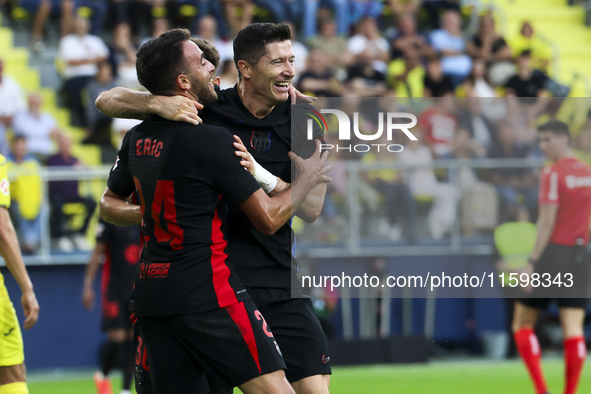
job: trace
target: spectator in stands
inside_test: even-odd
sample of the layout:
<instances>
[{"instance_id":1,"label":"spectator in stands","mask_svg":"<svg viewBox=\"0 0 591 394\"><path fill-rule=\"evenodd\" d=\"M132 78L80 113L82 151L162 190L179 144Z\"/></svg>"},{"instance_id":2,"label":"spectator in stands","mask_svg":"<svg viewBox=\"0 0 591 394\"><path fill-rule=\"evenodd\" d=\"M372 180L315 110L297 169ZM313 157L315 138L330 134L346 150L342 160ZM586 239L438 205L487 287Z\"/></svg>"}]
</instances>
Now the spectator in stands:
<instances>
[{"instance_id":1,"label":"spectator in stands","mask_svg":"<svg viewBox=\"0 0 591 394\"><path fill-rule=\"evenodd\" d=\"M427 37L417 32L416 20L414 15L409 13L403 13L398 20L398 32L391 41L391 58L396 59L402 56L404 51L409 48L418 49L420 52L421 57L426 58L434 54L433 49L429 44Z\"/></svg>"},{"instance_id":2,"label":"spectator in stands","mask_svg":"<svg viewBox=\"0 0 591 394\"><path fill-rule=\"evenodd\" d=\"M112 121L111 117L105 115L97 109L94 104L99 95L104 91L110 90L116 86L113 77L112 68L111 64L105 61L100 63L96 77L88 86L86 97L86 115L88 122L88 126L86 130L86 137L82 143L97 144L104 146L110 144L109 129Z\"/></svg>"},{"instance_id":3,"label":"spectator in stands","mask_svg":"<svg viewBox=\"0 0 591 394\"><path fill-rule=\"evenodd\" d=\"M473 61L471 72L464 82L456 89L456 95L460 97L475 97L488 98L497 96L486 72L486 67L484 61L478 59Z\"/></svg>"},{"instance_id":4,"label":"spectator in stands","mask_svg":"<svg viewBox=\"0 0 591 394\"><path fill-rule=\"evenodd\" d=\"M327 60L327 62L333 70L345 69L349 65L350 65L353 59L347 48L347 40L344 35L337 35L336 22L331 18L326 18L321 20L320 25L320 34L311 38L309 41L309 45L312 50L316 49L320 51Z\"/></svg>"},{"instance_id":5,"label":"spectator in stands","mask_svg":"<svg viewBox=\"0 0 591 394\"><path fill-rule=\"evenodd\" d=\"M103 29L105 16L106 16L109 6L106 0L74 0L73 14L71 18L69 18L70 23L74 22L74 25L70 27L69 34L72 30L76 31L75 21L75 17L80 17L90 19L90 34L96 36L101 36Z\"/></svg>"},{"instance_id":6,"label":"spectator in stands","mask_svg":"<svg viewBox=\"0 0 591 394\"><path fill-rule=\"evenodd\" d=\"M219 75L220 80L219 84L221 89L232 88L238 81L238 72L235 65L234 61L230 60L227 60L222 63L221 68L220 77Z\"/></svg>"},{"instance_id":7,"label":"spectator in stands","mask_svg":"<svg viewBox=\"0 0 591 394\"><path fill-rule=\"evenodd\" d=\"M532 64L531 51L525 50L520 55L517 63L518 69L517 74L510 78L505 85L506 91L506 95L516 97L524 104L532 104L537 102L536 98L546 96L545 85L548 79L547 75L540 71L532 69Z\"/></svg>"},{"instance_id":8,"label":"spectator in stands","mask_svg":"<svg viewBox=\"0 0 591 394\"><path fill-rule=\"evenodd\" d=\"M354 57L355 62L359 64L369 63L377 72L385 73L387 68L386 63L389 59L389 43L385 38L381 36L377 26L376 20L368 17L363 17L356 26L356 34L348 40L348 50Z\"/></svg>"},{"instance_id":9,"label":"spectator in stands","mask_svg":"<svg viewBox=\"0 0 591 394\"><path fill-rule=\"evenodd\" d=\"M413 98L422 97L425 89L424 83L425 75L425 70L420 61L420 53L418 48L409 47L405 49L403 57L390 62L387 75L389 86L394 89L398 97L406 97Z\"/></svg>"},{"instance_id":10,"label":"spectator in stands","mask_svg":"<svg viewBox=\"0 0 591 394\"><path fill-rule=\"evenodd\" d=\"M427 29L431 30L440 28L441 14L444 10L449 11L455 11L459 16L460 10L460 5L458 0L422 0L422 8L427 15Z\"/></svg>"},{"instance_id":11,"label":"spectator in stands","mask_svg":"<svg viewBox=\"0 0 591 394\"><path fill-rule=\"evenodd\" d=\"M70 33L72 16L74 7L74 0L53 1L49 0L19 0L18 5L26 10L32 15L34 15L32 30L32 37L31 46L32 50L38 53L42 52L45 48L44 39L44 35L45 25L50 15L62 16L61 33L61 37Z\"/></svg>"},{"instance_id":12,"label":"spectator in stands","mask_svg":"<svg viewBox=\"0 0 591 394\"><path fill-rule=\"evenodd\" d=\"M475 60L482 60L489 67L498 62L507 61L511 59L511 52L504 38L498 34L495 28L495 19L490 11L479 16L479 25L477 34L473 36L471 41L467 43L467 53Z\"/></svg>"},{"instance_id":13,"label":"spectator in stands","mask_svg":"<svg viewBox=\"0 0 591 394\"><path fill-rule=\"evenodd\" d=\"M12 78L4 73L4 65L2 60L0 58L0 154L5 155L7 154L8 148L6 134L6 129L12 125L13 117L17 112L26 110L26 105L23 93L17 82Z\"/></svg>"},{"instance_id":14,"label":"spectator in stands","mask_svg":"<svg viewBox=\"0 0 591 394\"><path fill-rule=\"evenodd\" d=\"M75 33L64 37L60 41L59 50L59 54L66 64L64 72L64 88L67 94L67 105L73 114L72 124L78 126L87 126L87 121L84 107L81 92L90 82L94 78L98 71L98 64L107 59L109 53L108 49L101 38L88 34L89 30L89 22L87 19L78 17L75 21Z\"/></svg>"},{"instance_id":15,"label":"spectator in stands","mask_svg":"<svg viewBox=\"0 0 591 394\"><path fill-rule=\"evenodd\" d=\"M157 37L171 29L169 21L163 17L159 17L153 19L152 23L151 36L144 38L140 43L140 47L146 42L150 39Z\"/></svg>"},{"instance_id":16,"label":"spectator in stands","mask_svg":"<svg viewBox=\"0 0 591 394\"><path fill-rule=\"evenodd\" d=\"M441 57L435 54L429 58L423 81L424 88L423 97L444 97L453 94L453 85L450 77L444 74L441 67Z\"/></svg>"},{"instance_id":17,"label":"spectator in stands","mask_svg":"<svg viewBox=\"0 0 591 394\"><path fill-rule=\"evenodd\" d=\"M536 35L535 35L533 27L530 22L524 21L521 27L519 34L509 39L509 45L514 59L518 59L522 52L526 50L531 51L532 57L532 67L540 70L548 74L550 73L550 69L552 58L552 50L549 44L545 42Z\"/></svg>"},{"instance_id":18,"label":"spectator in stands","mask_svg":"<svg viewBox=\"0 0 591 394\"><path fill-rule=\"evenodd\" d=\"M208 41L217 49L220 55L220 60L222 63L227 60L233 60L233 48L232 41L223 41L218 33L218 24L215 18L206 14L205 16L201 17L198 24L198 28L197 37Z\"/></svg>"},{"instance_id":19,"label":"spectator in stands","mask_svg":"<svg viewBox=\"0 0 591 394\"><path fill-rule=\"evenodd\" d=\"M386 83L386 77L384 73L375 70L369 62L362 62L350 66L347 71L346 88L346 95L353 97L379 97L386 93L388 90Z\"/></svg>"},{"instance_id":20,"label":"spectator in stands","mask_svg":"<svg viewBox=\"0 0 591 394\"><path fill-rule=\"evenodd\" d=\"M349 0L349 25L355 25L363 18L370 18L375 20L382 14L382 10L384 6L383 2L378 0Z\"/></svg>"},{"instance_id":21,"label":"spectator in stands","mask_svg":"<svg viewBox=\"0 0 591 394\"><path fill-rule=\"evenodd\" d=\"M496 128L495 124L482 114L482 107L488 104L491 101L472 97L467 99L467 104L466 108L459 111L458 116L459 127L465 130L471 140L475 155L476 157L485 157L496 135Z\"/></svg>"},{"instance_id":22,"label":"spectator in stands","mask_svg":"<svg viewBox=\"0 0 591 394\"><path fill-rule=\"evenodd\" d=\"M54 118L49 114L41 112L42 98L38 93L29 94L28 101L28 111L23 111L16 114L13 121L13 129L15 134L22 135L26 137L29 152L36 155L39 160L44 161L54 151L53 147L52 140L56 140L61 132L58 127Z\"/></svg>"},{"instance_id":23,"label":"spectator in stands","mask_svg":"<svg viewBox=\"0 0 591 394\"><path fill-rule=\"evenodd\" d=\"M115 59L116 72L114 73L117 80L117 85L133 89L141 89L142 87L138 82L136 69L135 65L137 48L133 42L130 25L124 21L115 26L113 33L113 38L112 51L111 56Z\"/></svg>"},{"instance_id":24,"label":"spectator in stands","mask_svg":"<svg viewBox=\"0 0 591 394\"><path fill-rule=\"evenodd\" d=\"M309 39L316 36L317 27L318 7L329 7L333 9L334 16L336 23L338 35L345 35L349 33L348 0L307 0L302 2L304 7L303 14L303 18L302 27L304 38Z\"/></svg>"},{"instance_id":25,"label":"spectator in stands","mask_svg":"<svg viewBox=\"0 0 591 394\"><path fill-rule=\"evenodd\" d=\"M402 18L406 15L415 15L418 11L421 4L421 0L389 0L388 4L392 14L395 20L400 22L401 18Z\"/></svg>"},{"instance_id":26,"label":"spectator in stands","mask_svg":"<svg viewBox=\"0 0 591 394\"><path fill-rule=\"evenodd\" d=\"M33 254L38 249L41 237L41 231L42 187L42 183L40 173L40 164L35 157L28 153L27 144L27 138L22 135L15 135L12 142L11 151L7 158L9 171L15 173L15 177L13 182L11 182L11 193L12 203L11 212L19 229L19 238L23 254Z\"/></svg>"},{"instance_id":27,"label":"spectator in stands","mask_svg":"<svg viewBox=\"0 0 591 394\"><path fill-rule=\"evenodd\" d=\"M74 249L74 245L81 250L89 250L89 246L85 236L91 218L97 203L90 197L86 197L80 196L78 188L78 180L71 181L53 181L49 183L49 198L51 206L50 225L52 237L57 238L57 245L60 250L64 252L72 252ZM46 166L75 167L80 166L80 162L71 153L71 140L68 136L62 135L58 141L58 153L48 159ZM65 228L65 216L63 210L64 205L70 203L79 203L83 204L86 210L84 222L80 229L68 231Z\"/></svg>"},{"instance_id":28,"label":"spectator in stands","mask_svg":"<svg viewBox=\"0 0 591 394\"><path fill-rule=\"evenodd\" d=\"M232 37L234 37L237 33L239 31L252 23L255 5L252 0L225 0L224 5L226 19L230 28Z\"/></svg>"},{"instance_id":29,"label":"spectator in stands","mask_svg":"<svg viewBox=\"0 0 591 394\"><path fill-rule=\"evenodd\" d=\"M421 114L418 120L418 125L424 133L424 139L436 157L443 156L451 151L452 143L458 126L458 122L455 113L455 103L453 97L446 97L435 101L433 106Z\"/></svg>"},{"instance_id":30,"label":"spectator in stands","mask_svg":"<svg viewBox=\"0 0 591 394\"><path fill-rule=\"evenodd\" d=\"M471 168L466 165L463 165L458 168L448 171L446 181L453 185L458 191L460 195L460 216L462 233L466 236L470 236L477 230L493 230L497 223L498 211L498 200L495 188L489 183L482 182L474 168ZM460 128L456 133L452 144L452 148L451 152L443 157L445 159L474 159L480 156L482 152L482 147L475 143L467 130Z\"/></svg>"},{"instance_id":31,"label":"spectator in stands","mask_svg":"<svg viewBox=\"0 0 591 394\"><path fill-rule=\"evenodd\" d=\"M471 68L471 59L466 53L467 48L466 41L462 36L460 14L455 11L447 11L442 18L442 28L434 31L429 36L431 44L435 50L442 55L442 66L443 72L451 77L454 87L460 84L470 72Z\"/></svg>"},{"instance_id":32,"label":"spectator in stands","mask_svg":"<svg viewBox=\"0 0 591 394\"><path fill-rule=\"evenodd\" d=\"M431 235L434 239L442 239L451 229L456 217L456 192L453 185L445 183L441 183L437 181L434 171L430 167L433 161L433 157L430 148L423 143L423 133L422 129L414 128L413 133L417 139L409 142L403 151L399 153L399 158L401 162L413 167L418 167L405 172L412 195L416 201L432 202L432 205L429 213L428 222L429 228Z\"/></svg>"},{"instance_id":33,"label":"spectator in stands","mask_svg":"<svg viewBox=\"0 0 591 394\"><path fill-rule=\"evenodd\" d=\"M298 89L306 94L310 94L319 97L326 96L324 97L340 96L342 93L342 86L335 76L333 72L329 67L326 57L318 50L313 50L308 57L308 65L306 71L299 77L298 84Z\"/></svg>"},{"instance_id":34,"label":"spectator in stands","mask_svg":"<svg viewBox=\"0 0 591 394\"><path fill-rule=\"evenodd\" d=\"M518 204L522 199L524 204L531 210L537 206L538 189L531 171L523 168L503 168L489 170L491 180L495 185L502 202L507 206ZM508 123L504 121L499 121L497 125L497 137L489 152L488 157L492 159L522 159L528 157L529 147L518 144L516 133L510 128Z\"/></svg>"}]
</instances>

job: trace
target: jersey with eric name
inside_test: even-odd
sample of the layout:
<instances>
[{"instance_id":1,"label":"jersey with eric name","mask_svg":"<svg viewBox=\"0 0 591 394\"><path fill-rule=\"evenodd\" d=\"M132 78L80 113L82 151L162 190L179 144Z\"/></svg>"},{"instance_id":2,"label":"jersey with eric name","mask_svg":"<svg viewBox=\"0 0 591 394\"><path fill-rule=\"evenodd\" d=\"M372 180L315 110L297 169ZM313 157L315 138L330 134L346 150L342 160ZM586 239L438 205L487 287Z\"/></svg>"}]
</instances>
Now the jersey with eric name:
<instances>
[{"instance_id":1,"label":"jersey with eric name","mask_svg":"<svg viewBox=\"0 0 591 394\"><path fill-rule=\"evenodd\" d=\"M226 307L249 298L233 267L231 247L228 242L228 226L227 221L228 201L238 205L261 187L240 164L233 145L233 138L226 129L202 124L197 126L186 123L169 121L153 116L126 133L117 161L110 174L108 187L119 196L128 196L135 192L139 199L143 215L142 232L144 243L135 281L134 310L137 317L198 313Z\"/></svg>"},{"instance_id":2,"label":"jersey with eric name","mask_svg":"<svg viewBox=\"0 0 591 394\"><path fill-rule=\"evenodd\" d=\"M105 260L102 271L101 289L104 296L118 296L123 299L129 299L132 292L136 269L140 254L140 229L139 225L126 226L117 226L100 219L96 229L96 241L105 244Z\"/></svg>"},{"instance_id":3,"label":"jersey with eric name","mask_svg":"<svg viewBox=\"0 0 591 394\"><path fill-rule=\"evenodd\" d=\"M543 169L539 191L539 205L552 204L558 205L558 209L555 226L549 242L561 245L576 245L578 239L582 239L585 244L589 242L589 226L591 215L591 168L585 164L572 157L566 157L559 160L554 164Z\"/></svg>"},{"instance_id":4,"label":"jersey with eric name","mask_svg":"<svg viewBox=\"0 0 591 394\"><path fill-rule=\"evenodd\" d=\"M218 91L218 101L206 107L202 112L202 118L205 123L226 128L232 133L240 137L250 153L260 165L287 183L291 183L292 175L292 167L288 152L292 151L305 159L311 156L315 149L315 142L307 140L305 130L291 130L292 105L289 100L275 106L271 113L261 119L254 116L243 104L238 94L237 85L232 88ZM236 255L236 270L245 285L255 287L290 288L298 270L296 262L292 268L294 237L289 221L273 235L266 235L254 228L244 213L233 204L229 213L230 235ZM322 131L314 127L314 137L323 137ZM292 106L298 108L302 106Z\"/></svg>"}]
</instances>

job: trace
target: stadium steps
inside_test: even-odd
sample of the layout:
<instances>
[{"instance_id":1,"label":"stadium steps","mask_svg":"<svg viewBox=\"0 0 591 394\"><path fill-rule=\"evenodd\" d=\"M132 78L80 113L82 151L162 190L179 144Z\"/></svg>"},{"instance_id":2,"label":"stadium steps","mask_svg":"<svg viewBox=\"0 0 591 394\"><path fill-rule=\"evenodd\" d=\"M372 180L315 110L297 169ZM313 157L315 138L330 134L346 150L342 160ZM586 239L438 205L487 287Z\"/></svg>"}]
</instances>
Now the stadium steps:
<instances>
[{"instance_id":1,"label":"stadium steps","mask_svg":"<svg viewBox=\"0 0 591 394\"><path fill-rule=\"evenodd\" d=\"M561 83L570 84L575 75L582 75L589 81L589 70L591 70L591 29L585 26L585 10L580 6L568 6L567 0L483 0L485 4L493 4L500 13L502 33L506 38L518 34L523 21L532 21L535 31L554 45L555 51L554 56L558 59L556 77Z\"/></svg>"}]
</instances>

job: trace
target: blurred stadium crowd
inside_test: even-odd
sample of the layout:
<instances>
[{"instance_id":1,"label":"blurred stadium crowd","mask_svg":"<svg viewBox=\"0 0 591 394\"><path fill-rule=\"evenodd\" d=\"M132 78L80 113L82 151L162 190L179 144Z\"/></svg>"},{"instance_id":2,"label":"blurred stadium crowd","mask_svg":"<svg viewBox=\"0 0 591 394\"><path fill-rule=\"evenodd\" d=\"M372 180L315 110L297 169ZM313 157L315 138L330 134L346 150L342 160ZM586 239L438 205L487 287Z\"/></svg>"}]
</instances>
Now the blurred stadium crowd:
<instances>
[{"instance_id":1,"label":"blurred stadium crowd","mask_svg":"<svg viewBox=\"0 0 591 394\"><path fill-rule=\"evenodd\" d=\"M415 236L418 218L424 210L426 234L437 240L449 236L457 216L461 218L461 234L468 237L481 231L491 231L501 221L504 208L521 203L536 215L538 172L535 168L512 168L481 170L468 167L454 171L428 168L436 160L492 158L499 159L541 157L536 145L536 125L556 117L570 123L578 152L583 160L591 164L591 123L587 114L589 106L583 99L566 98L571 89L553 77L553 53L549 44L536 34L535 22L524 21L520 29L503 37L497 26L498 15L474 1L446 0L223 0L2 0L3 13L8 25L20 23L23 14L28 14L31 53L56 53L56 64L62 80L62 103L70 112L71 125L86 130L82 143L96 145L107 151L115 151L121 137L135 122L108 118L95 109L94 102L100 93L117 86L141 89L135 73L135 53L144 41L174 27L186 27L197 37L210 41L220 52L219 74L222 88L233 87L238 78L233 59L232 39L236 32L252 22L288 22L293 28L296 77L293 83L301 91L312 96L342 98L335 104L360 113L362 133L375 131L380 107L386 112L393 106L418 114L417 142L399 141L406 148L399 154L335 152L330 159L336 163L334 174L318 231L310 237L325 242L336 242L347 216L344 204L347 192L347 161L359 161L366 164L395 161L406 166L428 166L409 170L374 169L360 172L362 208L369 213L364 237L383 236L392 241ZM48 207L42 206L41 181L35 174L41 166L80 166L71 151L72 139L68 132L60 129L52 115L41 111L41 96L31 91L28 96L10 76L3 73L0 61L0 152L7 155L17 176L13 185L14 213L20 226L24 252L33 253L38 249L42 209L50 209L51 233L61 251L87 248L83 236L97 202L79 194L77 181L50 182ZM73 202L85 208L81 225L73 234L64 230L65 206ZM59 31L59 41L47 37L47 30ZM319 99L318 106L332 105ZM329 134L329 144L336 136Z\"/></svg>"}]
</instances>

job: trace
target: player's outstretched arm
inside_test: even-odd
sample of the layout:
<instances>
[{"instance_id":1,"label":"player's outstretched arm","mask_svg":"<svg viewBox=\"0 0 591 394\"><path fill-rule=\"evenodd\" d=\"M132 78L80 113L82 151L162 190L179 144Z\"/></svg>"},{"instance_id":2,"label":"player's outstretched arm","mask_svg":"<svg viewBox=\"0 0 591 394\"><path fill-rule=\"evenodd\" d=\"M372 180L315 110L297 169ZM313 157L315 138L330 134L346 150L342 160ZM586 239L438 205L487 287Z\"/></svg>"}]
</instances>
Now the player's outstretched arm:
<instances>
[{"instance_id":1,"label":"player's outstretched arm","mask_svg":"<svg viewBox=\"0 0 591 394\"><path fill-rule=\"evenodd\" d=\"M318 184L323 184L332 181L326 174L329 172L332 166L323 167L329 152L320 155L318 151L310 158L305 160L290 151L290 157L295 164L298 175L297 179L293 182L289 188L273 197L269 197L261 188L240 204L240 208L245 212L251 222L258 230L268 235L272 235L290 219L293 211L297 210L309 192Z\"/></svg>"},{"instance_id":2,"label":"player's outstretched arm","mask_svg":"<svg viewBox=\"0 0 591 394\"><path fill-rule=\"evenodd\" d=\"M96 298L93 286L100 263L100 257L104 254L106 247L105 243L97 241L86 267L83 285L82 298L83 307L88 311L94 308Z\"/></svg>"},{"instance_id":3,"label":"player's outstretched arm","mask_svg":"<svg viewBox=\"0 0 591 394\"><path fill-rule=\"evenodd\" d=\"M108 91L101 93L95 102L97 108L106 115L117 118L129 118L143 120L154 114L166 119L174 121L183 121L188 123L197 124L202 123L201 119L198 115L198 110L204 107L197 102L182 96L159 96L120 87L116 87Z\"/></svg>"},{"instance_id":4,"label":"player's outstretched arm","mask_svg":"<svg viewBox=\"0 0 591 394\"><path fill-rule=\"evenodd\" d=\"M120 226L127 226L142 223L142 214L140 205L131 204L126 201L128 197L120 196L115 193L107 187L100 201L99 208L99 215L107 222Z\"/></svg>"},{"instance_id":5,"label":"player's outstretched arm","mask_svg":"<svg viewBox=\"0 0 591 394\"><path fill-rule=\"evenodd\" d=\"M25 317L24 326L27 330L34 326L38 319L39 309L39 305L34 292L32 283L30 279L23 261L15 230L11 221L8 211L5 207L0 207L0 252L8 268L18 284L22 293L21 302L24 312Z\"/></svg>"}]
</instances>

